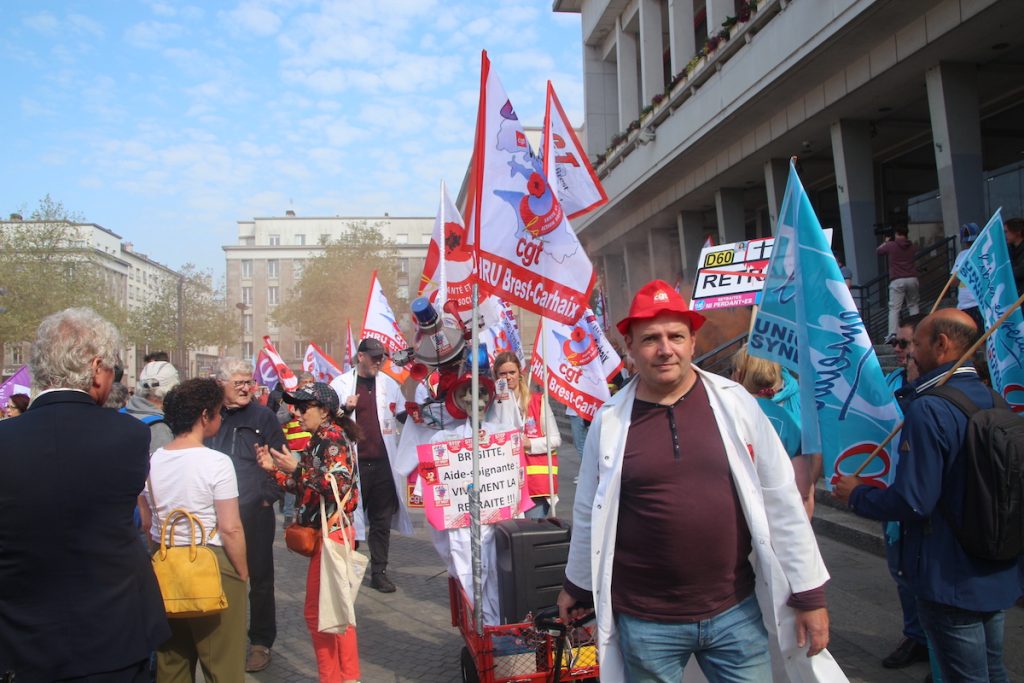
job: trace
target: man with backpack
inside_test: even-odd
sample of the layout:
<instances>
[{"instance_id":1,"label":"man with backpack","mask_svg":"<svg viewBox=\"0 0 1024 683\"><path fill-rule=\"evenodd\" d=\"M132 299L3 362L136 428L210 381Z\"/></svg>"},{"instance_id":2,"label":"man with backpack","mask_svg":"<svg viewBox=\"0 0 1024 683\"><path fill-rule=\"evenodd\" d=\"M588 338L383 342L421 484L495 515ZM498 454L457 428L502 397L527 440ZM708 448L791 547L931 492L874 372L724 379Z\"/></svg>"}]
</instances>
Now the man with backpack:
<instances>
[{"instance_id":1,"label":"man with backpack","mask_svg":"<svg viewBox=\"0 0 1024 683\"><path fill-rule=\"evenodd\" d=\"M869 486L858 477L838 477L833 494L859 515L872 519L901 521L900 571L916 596L920 620L929 640L945 681L1008 681L1003 659L1003 632L1005 611L1021 593L1018 570L1022 531L1020 502L1002 498L986 485L998 478L1010 491L1023 489L1020 470L1013 477L1005 471L986 478L986 467L1000 467L1024 459L1019 437L1024 420L1010 412L980 380L972 365L964 364L943 383L943 379L977 338L977 327L968 314L956 309L942 309L923 319L914 332L912 356L921 373L905 406L905 420L898 449L899 459L892 485L885 490ZM985 520L995 520L1002 528L986 528Z\"/></svg>"},{"instance_id":2,"label":"man with backpack","mask_svg":"<svg viewBox=\"0 0 1024 683\"><path fill-rule=\"evenodd\" d=\"M151 436L149 448L150 455L173 439L169 426L164 422L163 399L170 390L179 383L179 375L176 369L171 363L164 361L151 361L144 366L139 376L137 389L122 411L140 420L150 428Z\"/></svg>"}]
</instances>

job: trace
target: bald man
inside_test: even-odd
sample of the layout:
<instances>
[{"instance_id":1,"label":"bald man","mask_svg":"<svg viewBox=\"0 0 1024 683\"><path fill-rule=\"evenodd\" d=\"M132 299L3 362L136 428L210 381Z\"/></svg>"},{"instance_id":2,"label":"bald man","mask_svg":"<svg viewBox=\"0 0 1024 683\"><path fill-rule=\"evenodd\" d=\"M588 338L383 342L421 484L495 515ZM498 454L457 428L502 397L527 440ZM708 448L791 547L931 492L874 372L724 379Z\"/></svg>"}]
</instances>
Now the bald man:
<instances>
[{"instance_id":1,"label":"bald man","mask_svg":"<svg viewBox=\"0 0 1024 683\"><path fill-rule=\"evenodd\" d=\"M916 598L919 618L946 681L1008 681L1003 661L1003 627L1005 611L1021 593L1016 560L990 561L970 556L959 543L945 518L962 519L966 460L962 453L968 417L948 399L928 393L952 368L977 338L978 331L970 315L956 309L942 309L922 319L914 333L911 355L921 372L905 405L905 420L898 449L899 457L892 486L883 490L866 485L858 477L840 477L833 494L859 515L877 520L901 522L901 553L898 567ZM980 409L993 407L993 395L968 362L949 377L944 386L955 388Z\"/></svg>"}]
</instances>

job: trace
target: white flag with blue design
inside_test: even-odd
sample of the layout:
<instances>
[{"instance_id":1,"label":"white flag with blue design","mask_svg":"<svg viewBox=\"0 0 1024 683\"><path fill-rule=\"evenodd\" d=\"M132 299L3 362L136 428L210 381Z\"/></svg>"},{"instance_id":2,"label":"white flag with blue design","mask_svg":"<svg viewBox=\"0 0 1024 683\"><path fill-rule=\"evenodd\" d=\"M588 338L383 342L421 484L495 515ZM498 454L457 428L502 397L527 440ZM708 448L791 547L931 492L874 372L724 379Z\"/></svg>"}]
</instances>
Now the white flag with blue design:
<instances>
[{"instance_id":1,"label":"white flag with blue design","mask_svg":"<svg viewBox=\"0 0 1024 683\"><path fill-rule=\"evenodd\" d=\"M833 474L851 475L901 421L899 407L887 386L870 338L815 213L791 162L787 187L781 208L773 254L769 262L762 300L749 340L749 354L777 362L799 375L804 453L822 452L826 484L830 487ZM880 486L890 483L897 457L894 440L875 457L860 476Z\"/></svg>"},{"instance_id":2,"label":"white flag with blue design","mask_svg":"<svg viewBox=\"0 0 1024 683\"><path fill-rule=\"evenodd\" d=\"M975 296L986 328L991 327L1018 298L1005 238L1000 208L992 217L963 260L956 274ZM1024 316L1018 307L986 341L986 354L993 388L1003 396L1015 412L1024 414Z\"/></svg>"}]
</instances>

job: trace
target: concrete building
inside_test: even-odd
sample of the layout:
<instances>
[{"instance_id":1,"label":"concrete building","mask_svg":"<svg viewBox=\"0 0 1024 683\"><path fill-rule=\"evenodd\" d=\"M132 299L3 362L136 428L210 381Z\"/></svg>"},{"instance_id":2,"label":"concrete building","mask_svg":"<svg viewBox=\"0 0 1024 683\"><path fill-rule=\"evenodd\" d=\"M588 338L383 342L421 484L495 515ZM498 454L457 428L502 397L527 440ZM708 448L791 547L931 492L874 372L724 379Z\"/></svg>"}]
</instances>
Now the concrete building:
<instances>
[{"instance_id":1,"label":"concrete building","mask_svg":"<svg viewBox=\"0 0 1024 683\"><path fill-rule=\"evenodd\" d=\"M1013 0L553 0L553 10L582 15L586 144L611 201L573 224L605 280L612 321L624 315L631 293L650 278L692 278L702 243L711 234L719 244L772 234L786 181L790 156L797 156L799 174L824 227L835 227L834 245L853 272L854 285L867 285L885 269L874 253L884 228L904 222L921 245L955 234L964 221L983 223L1001 205L1004 217L1020 216L1024 163L1024 2Z\"/></svg>"},{"instance_id":2,"label":"concrete building","mask_svg":"<svg viewBox=\"0 0 1024 683\"><path fill-rule=\"evenodd\" d=\"M238 222L238 243L225 246L227 294L228 300L239 308L241 317L239 343L228 349L231 354L250 359L262 345L262 338L268 335L291 368L301 367L301 360L309 341L287 326L276 326L268 315L274 307L288 304L289 293L299 280L303 263L323 253L322 242L339 238L352 226L364 224L377 227L384 236L395 243L400 273L398 292L385 291L397 316L408 311L410 299L415 295L434 224L434 217L299 217L289 210L284 216L260 218ZM365 300L368 283L352 283L361 300ZM334 344L324 350L331 354L343 352ZM353 330L357 335L362 321L353 319ZM311 340L327 346L327 340Z\"/></svg>"}]
</instances>

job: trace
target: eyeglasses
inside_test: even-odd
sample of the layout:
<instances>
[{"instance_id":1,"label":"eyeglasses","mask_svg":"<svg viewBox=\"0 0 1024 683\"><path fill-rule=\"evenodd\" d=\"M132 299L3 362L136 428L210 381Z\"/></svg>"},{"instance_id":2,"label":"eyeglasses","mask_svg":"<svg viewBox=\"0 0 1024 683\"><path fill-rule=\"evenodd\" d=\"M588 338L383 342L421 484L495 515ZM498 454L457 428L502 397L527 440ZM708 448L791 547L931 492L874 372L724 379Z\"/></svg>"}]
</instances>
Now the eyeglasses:
<instances>
[{"instance_id":1,"label":"eyeglasses","mask_svg":"<svg viewBox=\"0 0 1024 683\"><path fill-rule=\"evenodd\" d=\"M905 349L909 346L910 342L906 340L896 339L891 342L891 346L895 348L897 347L901 349Z\"/></svg>"},{"instance_id":2,"label":"eyeglasses","mask_svg":"<svg viewBox=\"0 0 1024 683\"><path fill-rule=\"evenodd\" d=\"M247 387L251 388L256 385L255 380L250 379L246 380L239 380L231 381L235 389L241 389Z\"/></svg>"}]
</instances>

